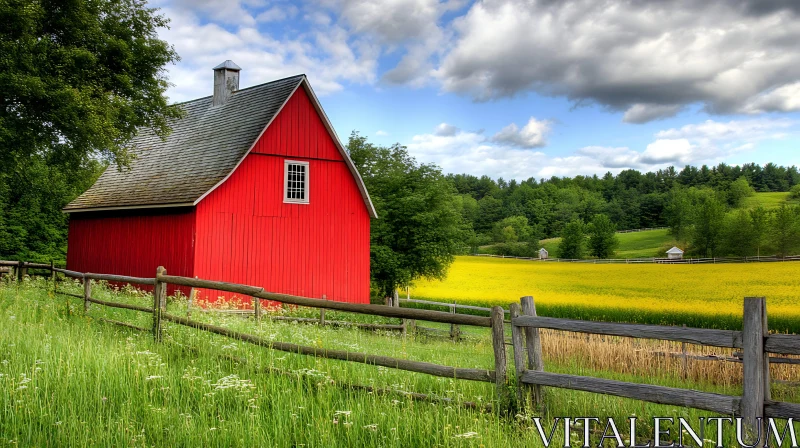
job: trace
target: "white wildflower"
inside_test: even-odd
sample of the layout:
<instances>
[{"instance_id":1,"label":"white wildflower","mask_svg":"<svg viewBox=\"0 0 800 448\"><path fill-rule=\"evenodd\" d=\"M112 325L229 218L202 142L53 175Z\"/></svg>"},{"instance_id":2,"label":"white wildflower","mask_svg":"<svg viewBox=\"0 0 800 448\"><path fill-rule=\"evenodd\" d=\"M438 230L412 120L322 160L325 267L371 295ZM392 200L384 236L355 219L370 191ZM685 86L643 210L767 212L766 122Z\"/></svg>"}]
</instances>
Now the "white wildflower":
<instances>
[{"instance_id":1,"label":"white wildflower","mask_svg":"<svg viewBox=\"0 0 800 448\"><path fill-rule=\"evenodd\" d=\"M465 432L467 433L460 434L453 436L456 438L473 438L478 436L478 433L476 432Z\"/></svg>"}]
</instances>

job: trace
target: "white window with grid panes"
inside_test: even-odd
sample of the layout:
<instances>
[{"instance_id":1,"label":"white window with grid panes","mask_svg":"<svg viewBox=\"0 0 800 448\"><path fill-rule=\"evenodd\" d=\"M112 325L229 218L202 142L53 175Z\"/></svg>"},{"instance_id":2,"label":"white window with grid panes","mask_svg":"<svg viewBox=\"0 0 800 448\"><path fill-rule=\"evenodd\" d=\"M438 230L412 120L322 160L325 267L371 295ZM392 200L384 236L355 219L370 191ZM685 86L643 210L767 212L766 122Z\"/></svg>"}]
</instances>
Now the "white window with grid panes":
<instances>
[{"instance_id":1,"label":"white window with grid panes","mask_svg":"<svg viewBox=\"0 0 800 448\"><path fill-rule=\"evenodd\" d=\"M309 162L285 160L284 168L284 203L309 203Z\"/></svg>"}]
</instances>

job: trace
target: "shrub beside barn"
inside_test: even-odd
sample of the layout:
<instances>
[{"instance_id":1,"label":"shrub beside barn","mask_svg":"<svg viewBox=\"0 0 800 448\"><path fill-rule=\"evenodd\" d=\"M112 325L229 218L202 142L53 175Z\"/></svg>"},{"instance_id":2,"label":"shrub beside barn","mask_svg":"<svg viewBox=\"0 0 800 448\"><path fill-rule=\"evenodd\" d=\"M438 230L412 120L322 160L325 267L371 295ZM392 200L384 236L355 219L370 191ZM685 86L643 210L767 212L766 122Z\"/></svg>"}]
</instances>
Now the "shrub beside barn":
<instances>
[{"instance_id":1,"label":"shrub beside barn","mask_svg":"<svg viewBox=\"0 0 800 448\"><path fill-rule=\"evenodd\" d=\"M363 181L335 133L304 74L239 90L239 68L229 60L214 68L214 95L180 104L187 114L172 124L173 132L164 140L144 128L131 144L136 157L129 169L108 168L91 188L65 207L70 216L67 267L72 270L146 277L152 277L160 264L171 274L260 286L271 292L352 302L369 303L370 219L377 217ZM216 300L214 292L207 292L205 299Z\"/></svg>"}]
</instances>

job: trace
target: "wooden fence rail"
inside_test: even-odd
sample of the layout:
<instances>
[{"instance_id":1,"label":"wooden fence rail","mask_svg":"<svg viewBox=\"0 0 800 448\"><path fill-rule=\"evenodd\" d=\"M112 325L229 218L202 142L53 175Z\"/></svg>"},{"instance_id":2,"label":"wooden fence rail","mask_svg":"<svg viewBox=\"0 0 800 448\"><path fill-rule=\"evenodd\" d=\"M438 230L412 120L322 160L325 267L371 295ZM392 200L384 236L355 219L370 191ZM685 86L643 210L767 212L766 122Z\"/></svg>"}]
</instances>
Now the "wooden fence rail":
<instances>
[{"instance_id":1,"label":"wooden fence rail","mask_svg":"<svg viewBox=\"0 0 800 448\"><path fill-rule=\"evenodd\" d=\"M432 301L413 299L399 299L399 303L413 303L426 305L431 306L436 306L450 308L452 313L455 313L457 309L462 309L478 311L482 311L487 313L491 313L492 308L486 307L482 307L470 305L466 305L457 303L449 303ZM503 312L507 314L511 311L507 310Z\"/></svg>"},{"instance_id":2,"label":"wooden fence rail","mask_svg":"<svg viewBox=\"0 0 800 448\"><path fill-rule=\"evenodd\" d=\"M280 351L295 353L330 359L348 361L380 366L450 378L489 382L495 382L495 371L485 369L461 368L430 363L362 353L305 346L290 343L271 341L252 335L164 313L160 316L163 320L198 329L251 343L257 345Z\"/></svg>"},{"instance_id":3,"label":"wooden fence rail","mask_svg":"<svg viewBox=\"0 0 800 448\"><path fill-rule=\"evenodd\" d=\"M228 337L276 350L318 357L386 367L449 378L495 383L499 403L497 409L508 409L506 351L503 334L503 308L497 307L492 308L490 317L462 315L430 310L414 309L377 305L364 305L316 299L266 292L263 288L245 285L168 275L164 267L158 267L155 278L145 278L105 274L83 273L46 266L46 268L70 277L83 279L84 295L61 292L66 295L83 298L86 312L90 303L152 314L154 340L162 341L163 322L169 322ZM255 310L260 310L260 300L266 300L294 305L388 317L484 327L493 327L493 349L495 360L493 369L464 368L363 353L304 346L296 344L269 340L256 336L166 313L166 287L168 283L178 285L236 293L253 297L258 304ZM106 301L92 297L92 279L123 283L153 285L153 307ZM325 321L324 312L318 321L322 324L348 324L335 321ZM123 322L108 321L117 324L139 328ZM392 326L405 329L404 325Z\"/></svg>"},{"instance_id":4,"label":"wooden fence rail","mask_svg":"<svg viewBox=\"0 0 800 448\"><path fill-rule=\"evenodd\" d=\"M82 298L88 311L89 303L153 314L153 337L160 342L164 321L240 340L272 349L318 357L375 365L451 378L495 383L499 410L509 410L507 365L504 332L504 310L498 306L491 308L489 317L458 314L439 311L378 305L364 305L308 298L268 292L259 287L168 275L163 267L159 267L154 278L146 278L104 274L83 273L42 265L15 262L10 266L45 269L84 281L84 295L63 293ZM542 387L555 387L592 392L664 404L689 407L730 415L740 415L752 430L761 417L800 418L800 404L773 401L771 397L769 366L776 359L768 354L800 354L800 335L768 334L765 298L744 298L743 331L600 322L542 317L537 316L533 297L525 296L520 303L510 305L513 354L520 406L530 401L537 407L547 406ZM259 301L266 300L301 306L396 318L485 327L491 328L494 359L494 369L463 368L375 355L312 347L269 340L256 336L166 313L166 285L172 284L230 292L250 296ZM685 389L545 372L539 328L584 333L664 340L710 346L740 349L744 375L742 396L732 396ZM154 286L153 307L105 301L92 297L92 279ZM322 313L318 322L326 323Z\"/></svg>"},{"instance_id":5,"label":"wooden fence rail","mask_svg":"<svg viewBox=\"0 0 800 448\"><path fill-rule=\"evenodd\" d=\"M435 322L484 327L491 327L491 318L488 317L449 313L440 311L395 307L383 305L357 304L302 297L284 294L266 292L263 288L251 286L168 275L161 275L156 278L163 282L171 284L231 292L249 296L260 299L294 305L387 317L393 318L414 319Z\"/></svg>"},{"instance_id":6,"label":"wooden fence rail","mask_svg":"<svg viewBox=\"0 0 800 448\"><path fill-rule=\"evenodd\" d=\"M743 331L718 330L665 326L596 322L540 317L536 316L532 298L526 296L522 301L522 313L519 305L512 304L512 343L515 361L522 362L522 353L526 352L529 356L527 366L517 366L519 397L524 397L529 386L545 386L585 391L622 397L657 403L689 407L725 414L742 416L745 422L753 431L762 417L800 418L800 404L771 401L769 365L773 360L768 353L800 354L800 335L769 335L767 331L766 299L762 298L744 298ZM674 341L701 345L742 349L743 376L743 395L739 397L675 388L572 375L545 372L540 348L526 346L519 329L535 329L544 328L574 332ZM530 340L532 335L526 334L526 339ZM519 402L526 403L524 398Z\"/></svg>"}]
</instances>

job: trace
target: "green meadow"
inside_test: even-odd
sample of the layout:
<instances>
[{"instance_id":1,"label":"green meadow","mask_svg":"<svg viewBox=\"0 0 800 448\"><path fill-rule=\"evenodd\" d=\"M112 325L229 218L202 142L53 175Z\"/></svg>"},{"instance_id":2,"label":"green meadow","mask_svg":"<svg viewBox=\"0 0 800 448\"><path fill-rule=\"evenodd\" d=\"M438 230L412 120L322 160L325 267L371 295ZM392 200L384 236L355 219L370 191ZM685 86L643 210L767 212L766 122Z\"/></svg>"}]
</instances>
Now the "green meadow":
<instances>
[{"instance_id":1,"label":"green meadow","mask_svg":"<svg viewBox=\"0 0 800 448\"><path fill-rule=\"evenodd\" d=\"M354 363L327 360L266 349L184 327L166 325L164 342L155 344L151 334L105 323L101 319L116 319L149 328L150 315L95 305L84 315L82 300L53 294L42 280L0 285L0 446L233 446L318 447L393 446L481 447L542 446L529 414L499 414L459 406L463 400L483 405L494 401L495 395L493 384L448 379ZM281 341L379 354L464 367L493 368L492 347L487 332L479 332L459 342L420 334L404 337L394 334L263 320L259 323L236 316L195 311L193 318ZM632 415L644 418L664 415L697 419L710 413L597 395L556 389L547 391L547 410L542 417L599 415L623 420ZM685 380L657 369L650 375L592 368L585 356L556 357L546 352L546 370L738 394L739 386ZM97 287L93 288L98 298L147 305L152 298L145 294ZM403 392L417 392L453 399L449 402L417 402ZM175 299L168 304L168 313L185 314L186 303ZM355 385L394 390L387 394L356 389ZM791 392L779 392L777 398L797 399ZM81 285L74 284L65 288L78 294ZM349 318L341 313L331 313L330 318ZM572 437L578 443L579 432Z\"/></svg>"}]
</instances>

